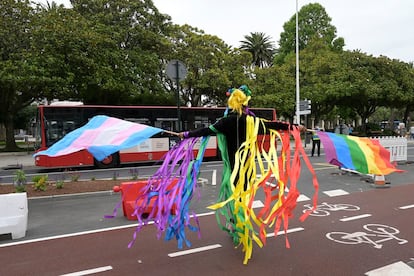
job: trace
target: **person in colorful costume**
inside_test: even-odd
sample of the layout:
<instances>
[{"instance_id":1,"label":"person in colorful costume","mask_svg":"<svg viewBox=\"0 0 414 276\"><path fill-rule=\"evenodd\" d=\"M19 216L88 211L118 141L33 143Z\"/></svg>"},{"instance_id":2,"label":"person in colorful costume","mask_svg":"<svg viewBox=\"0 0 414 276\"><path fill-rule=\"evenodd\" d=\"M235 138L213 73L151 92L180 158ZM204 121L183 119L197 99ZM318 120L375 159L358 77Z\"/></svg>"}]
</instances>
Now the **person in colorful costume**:
<instances>
[{"instance_id":1,"label":"person in colorful costume","mask_svg":"<svg viewBox=\"0 0 414 276\"><path fill-rule=\"evenodd\" d=\"M190 204L197 191L197 183L204 154L210 135L216 134L219 148L223 159L223 174L217 204L207 207L215 211L219 227L231 236L236 247L241 246L244 253L244 265L252 257L253 243L261 247L266 243L268 229L273 227L272 231L276 236L281 228L285 231L286 247L290 247L287 237L289 226L289 220L293 215L299 193L296 184L299 178L301 169L301 155L312 174L315 191L312 209L303 214L300 219L304 220L317 206L317 195L318 185L315 173L303 149L300 133L305 128L280 122L272 122L255 116L248 108L251 92L246 85L239 88L229 90L228 109L222 118L207 128L177 133L178 137L185 138L171 148L163 158L161 166L148 180L137 196L132 216L136 216L138 223L129 247L135 243L138 234L145 225L152 223L156 227L158 239L164 234L164 240L169 241L176 238L179 250L186 244L189 248L192 244L187 237L187 230L196 231L201 238L200 224L196 215L190 208ZM257 214L252 205L259 190L264 194L263 206ZM291 151L291 137L294 142L294 150ZM197 156L193 155L197 150Z\"/></svg>"},{"instance_id":2,"label":"person in colorful costume","mask_svg":"<svg viewBox=\"0 0 414 276\"><path fill-rule=\"evenodd\" d=\"M286 159L290 160L290 133L294 134L297 146L303 150L300 141L300 131L305 129L301 126L293 126L287 123L269 121L255 116L248 108L248 103L251 98L251 91L244 84L238 89L229 89L228 109L225 113L224 117L208 127L180 133L178 137L187 138L217 135L218 143L224 164L222 181L217 204L208 207L216 211L217 221L221 229L228 232L231 236L235 245L242 245L245 252L244 264L251 258L253 240L261 247L265 243L266 237L265 227L275 224L275 231L280 227L283 220L285 231L287 230L287 221L296 205L296 199L299 194L296 189L296 176L293 176L293 184L287 197L283 194L290 174L291 167L286 165ZM266 205L257 216L253 211L252 205L255 194L259 188L263 188L266 195ZM265 150L258 134L266 134L270 136L270 148ZM282 155L278 158L276 152L276 140L280 140L282 144ZM272 175L277 184L268 185ZM264 158L267 162L267 168L263 162ZM275 206L271 206L272 201L276 201ZM279 194L276 196L271 194L275 192ZM259 172L255 169L259 165ZM301 163L296 158L297 164ZM317 187L315 178L315 187Z\"/></svg>"},{"instance_id":3,"label":"person in colorful costume","mask_svg":"<svg viewBox=\"0 0 414 276\"><path fill-rule=\"evenodd\" d=\"M242 143L246 141L246 122L248 116L256 117L248 108L248 103L251 98L251 92L247 86L243 85L238 89L230 89L226 94L230 96L228 100L228 108L223 117L213 124L208 127L198 129L190 131L186 131L179 134L179 138L199 137L206 136L217 135L219 140L219 145L225 165L229 165L229 169L233 170L235 163L235 156ZM259 124L259 133L263 134L265 131L263 127L266 129L287 130L291 127L288 123L280 122L262 121L263 124Z\"/></svg>"}]
</instances>

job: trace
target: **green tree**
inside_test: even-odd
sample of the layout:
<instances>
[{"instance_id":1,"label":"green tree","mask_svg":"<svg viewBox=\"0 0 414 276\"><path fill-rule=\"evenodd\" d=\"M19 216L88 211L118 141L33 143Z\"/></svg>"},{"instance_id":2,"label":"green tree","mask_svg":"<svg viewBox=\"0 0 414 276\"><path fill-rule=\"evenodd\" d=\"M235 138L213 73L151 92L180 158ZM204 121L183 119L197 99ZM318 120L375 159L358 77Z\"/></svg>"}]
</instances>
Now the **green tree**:
<instances>
[{"instance_id":1,"label":"green tree","mask_svg":"<svg viewBox=\"0 0 414 276\"><path fill-rule=\"evenodd\" d=\"M251 106L276 108L278 117L283 117L286 119L292 119L295 112L295 91L294 62L292 68L288 62L287 64L281 65L274 65L268 68L255 68L255 79L251 81L250 87L254 94L250 103Z\"/></svg>"},{"instance_id":2,"label":"green tree","mask_svg":"<svg viewBox=\"0 0 414 276\"><path fill-rule=\"evenodd\" d=\"M389 97L399 89L398 85L394 78L394 74L389 66L387 58L382 57L378 58L368 55L359 51L345 51L342 55L344 65L343 69L345 73L341 82L342 89L338 91L337 98L337 105L340 107L350 107L362 118L363 130L366 130L366 124L370 116L375 113L376 109L381 106L385 106L389 105Z\"/></svg>"},{"instance_id":3,"label":"green tree","mask_svg":"<svg viewBox=\"0 0 414 276\"><path fill-rule=\"evenodd\" d=\"M272 64L273 58L275 52L275 48L274 44L271 40L271 38L264 33L260 32L254 32L244 36L245 40L241 41L240 49L251 53L252 57L252 63L253 65L261 68L270 66Z\"/></svg>"},{"instance_id":4,"label":"green tree","mask_svg":"<svg viewBox=\"0 0 414 276\"><path fill-rule=\"evenodd\" d=\"M91 58L93 67L89 69L89 73L77 82L76 87L85 102L98 103L126 104L137 101L140 97L146 98L150 95L164 92L161 77L164 68L163 57L170 48L169 36L170 20L168 16L160 14L151 1L134 1L120 0L108 2L97 0L73 0L71 2L74 10L89 21L88 28L98 34L95 40L89 39L85 46L85 55Z\"/></svg>"},{"instance_id":5,"label":"green tree","mask_svg":"<svg viewBox=\"0 0 414 276\"><path fill-rule=\"evenodd\" d=\"M236 49L232 49L216 36L208 35L203 31L187 25L176 26L175 34L172 35L173 43L173 47L169 57L180 60L186 65L188 73L186 78L179 84L182 88L180 96L182 103L189 103L193 106L210 105L223 105L226 99L225 92L231 87L239 86L247 81L247 75L250 62L250 57L248 53ZM169 82L170 86L167 87L171 92L174 88L173 84Z\"/></svg>"},{"instance_id":6,"label":"green tree","mask_svg":"<svg viewBox=\"0 0 414 276\"><path fill-rule=\"evenodd\" d=\"M313 39L320 39L333 50L338 51L342 51L344 44L344 39L336 36L336 27L331 24L332 19L329 16L323 6L318 3L312 3L302 7L298 13L299 43L299 50L304 50ZM283 26L283 31L280 36L278 51L276 57L276 62L281 63L288 54L295 51L296 47L296 13Z\"/></svg>"},{"instance_id":7,"label":"green tree","mask_svg":"<svg viewBox=\"0 0 414 276\"><path fill-rule=\"evenodd\" d=\"M0 0L0 101L3 105L0 111L0 123L5 124L6 134L6 144L5 151L17 150L17 146L14 139L14 119L18 111L29 105L36 99L41 98L43 91L43 86L50 80L44 76L42 71L33 60L30 50L32 42L32 22L35 17L35 11L31 6L29 1L11 0Z\"/></svg>"},{"instance_id":8,"label":"green tree","mask_svg":"<svg viewBox=\"0 0 414 276\"><path fill-rule=\"evenodd\" d=\"M343 73L343 68L341 65L340 54L332 50L324 43L322 39L313 39L301 53L300 80L300 89L301 99L310 99L312 103L311 116L315 118L315 123L319 123L320 119L325 115L329 114L334 108L337 102L337 95L340 93L342 84L338 80Z\"/></svg>"},{"instance_id":9,"label":"green tree","mask_svg":"<svg viewBox=\"0 0 414 276\"><path fill-rule=\"evenodd\" d=\"M56 6L52 4L47 6L39 5L38 7L36 20L33 21L32 28L33 39L30 51L34 61L43 72L43 75L48 77L51 81L46 84L43 88L44 93L43 97L49 100L56 99L67 100L65 99L82 100L78 83L80 83L94 71L95 66L92 54L87 51L93 45L99 45L103 39L93 30L89 28L89 23L71 9L67 9L62 6ZM89 50L101 53L100 49L96 48Z\"/></svg>"},{"instance_id":10,"label":"green tree","mask_svg":"<svg viewBox=\"0 0 414 276\"><path fill-rule=\"evenodd\" d=\"M393 90L389 97L388 101L388 106L400 109L404 106L403 115L403 121L407 123L411 120L410 115L411 112L414 111L414 68L413 63L407 63L397 60L388 60L387 63L390 66L393 73L391 77L397 83L398 89Z\"/></svg>"}]
</instances>

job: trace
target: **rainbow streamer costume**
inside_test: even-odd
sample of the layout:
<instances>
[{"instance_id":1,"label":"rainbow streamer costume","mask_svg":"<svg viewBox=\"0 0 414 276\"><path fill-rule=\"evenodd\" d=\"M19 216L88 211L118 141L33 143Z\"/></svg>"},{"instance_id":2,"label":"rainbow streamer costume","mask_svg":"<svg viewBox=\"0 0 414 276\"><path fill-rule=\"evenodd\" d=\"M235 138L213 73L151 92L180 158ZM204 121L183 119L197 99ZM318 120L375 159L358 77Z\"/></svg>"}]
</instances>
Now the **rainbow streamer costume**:
<instances>
[{"instance_id":1,"label":"rainbow streamer costume","mask_svg":"<svg viewBox=\"0 0 414 276\"><path fill-rule=\"evenodd\" d=\"M229 107L231 111L214 124L206 128L183 133L184 140L169 151L164 158L162 166L150 179L137 201L135 212L139 222L130 245L135 241L137 232L151 220L156 226L159 239L164 231L166 240L177 239L179 249L185 244L192 246L185 233L186 229L199 232L200 227L196 215L189 210L189 204L197 188L197 179L207 141L210 135L216 134L224 165L221 185L217 203L208 207L216 212L216 216L219 227L230 235L236 248L240 246L245 254L243 263L247 264L252 255L254 241L260 247L266 244L267 231L278 233L282 226L286 234L299 193L296 185L300 175L301 165L300 156L301 154L313 176L313 185L315 189L312 206L317 206L317 196L318 184L316 175L302 147L299 128L285 123L272 122L256 117L246 107L251 93L246 86L230 91ZM257 213L253 208L253 203L260 188L265 194L264 206ZM142 215L152 200L156 206L145 220ZM194 160L193 150L198 141L200 145L197 156ZM295 146L292 159L291 150L291 138L293 138ZM301 220L305 219L314 209L302 215ZM286 235L286 247L291 247ZM265 139L269 139L270 143L265 143Z\"/></svg>"}]
</instances>

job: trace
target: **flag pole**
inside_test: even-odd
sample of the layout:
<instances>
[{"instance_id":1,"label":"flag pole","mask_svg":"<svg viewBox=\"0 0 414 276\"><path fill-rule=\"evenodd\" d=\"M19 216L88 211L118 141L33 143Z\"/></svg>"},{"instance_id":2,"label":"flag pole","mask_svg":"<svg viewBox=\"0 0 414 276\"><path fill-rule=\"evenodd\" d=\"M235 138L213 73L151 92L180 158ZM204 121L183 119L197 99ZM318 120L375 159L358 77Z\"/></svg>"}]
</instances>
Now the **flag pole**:
<instances>
[{"instance_id":1,"label":"flag pole","mask_svg":"<svg viewBox=\"0 0 414 276\"><path fill-rule=\"evenodd\" d=\"M177 132L169 131L167 130L163 130L164 133L170 134L175 136L179 136L179 133Z\"/></svg>"}]
</instances>

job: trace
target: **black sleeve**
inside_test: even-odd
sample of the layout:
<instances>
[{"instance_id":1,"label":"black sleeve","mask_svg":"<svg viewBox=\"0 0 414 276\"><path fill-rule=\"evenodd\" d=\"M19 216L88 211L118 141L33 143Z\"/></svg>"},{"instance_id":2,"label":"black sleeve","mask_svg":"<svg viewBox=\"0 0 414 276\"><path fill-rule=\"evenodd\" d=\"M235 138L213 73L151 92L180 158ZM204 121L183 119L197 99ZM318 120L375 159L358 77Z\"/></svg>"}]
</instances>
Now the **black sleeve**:
<instances>
[{"instance_id":1,"label":"black sleeve","mask_svg":"<svg viewBox=\"0 0 414 276\"><path fill-rule=\"evenodd\" d=\"M208 136L214 134L214 132L208 127L204 128L202 128L194 130L188 132L188 137L197 137Z\"/></svg>"},{"instance_id":2,"label":"black sleeve","mask_svg":"<svg viewBox=\"0 0 414 276\"><path fill-rule=\"evenodd\" d=\"M279 130L288 130L290 125L288 123L280 122L265 122L265 127L270 129Z\"/></svg>"},{"instance_id":3,"label":"black sleeve","mask_svg":"<svg viewBox=\"0 0 414 276\"><path fill-rule=\"evenodd\" d=\"M236 131L237 116L236 116L232 114L230 116L221 118L212 125L210 127L202 128L190 131L189 130L188 137L196 137L207 136L212 135L217 133L210 128L211 127L214 129L218 132L223 133L228 136L228 134Z\"/></svg>"}]
</instances>

